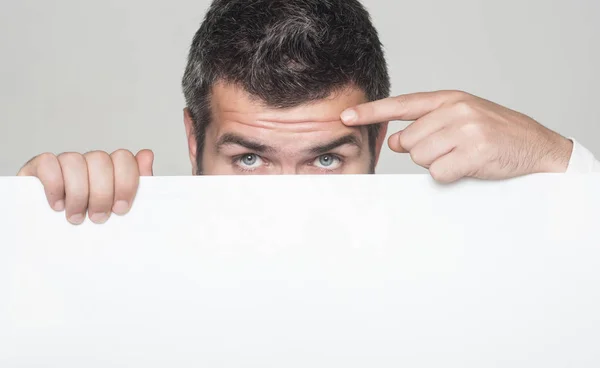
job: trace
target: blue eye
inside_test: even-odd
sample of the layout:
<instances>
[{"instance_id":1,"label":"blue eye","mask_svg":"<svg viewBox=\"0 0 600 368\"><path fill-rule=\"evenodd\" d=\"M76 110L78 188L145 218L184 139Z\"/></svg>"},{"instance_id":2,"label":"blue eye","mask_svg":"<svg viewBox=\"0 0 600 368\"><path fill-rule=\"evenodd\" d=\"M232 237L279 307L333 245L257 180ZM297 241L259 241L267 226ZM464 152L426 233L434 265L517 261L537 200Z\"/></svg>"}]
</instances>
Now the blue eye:
<instances>
[{"instance_id":1,"label":"blue eye","mask_svg":"<svg viewBox=\"0 0 600 368\"><path fill-rule=\"evenodd\" d=\"M319 162L322 166L326 167L331 166L334 162L334 158L330 155L324 155L319 157Z\"/></svg>"},{"instance_id":2,"label":"blue eye","mask_svg":"<svg viewBox=\"0 0 600 368\"><path fill-rule=\"evenodd\" d=\"M255 154L247 154L241 158L241 160L244 165L251 166L257 162L258 158Z\"/></svg>"},{"instance_id":3,"label":"blue eye","mask_svg":"<svg viewBox=\"0 0 600 368\"><path fill-rule=\"evenodd\" d=\"M241 156L239 156L236 160L236 164L242 168L245 169L253 169L257 168L261 166L263 162L261 158L258 155L250 153L251 154L245 154Z\"/></svg>"},{"instance_id":4,"label":"blue eye","mask_svg":"<svg viewBox=\"0 0 600 368\"><path fill-rule=\"evenodd\" d=\"M319 156L315 161L313 165L314 165L321 168L332 170L336 169L341 165L341 161L337 156L330 154L326 154Z\"/></svg>"}]
</instances>

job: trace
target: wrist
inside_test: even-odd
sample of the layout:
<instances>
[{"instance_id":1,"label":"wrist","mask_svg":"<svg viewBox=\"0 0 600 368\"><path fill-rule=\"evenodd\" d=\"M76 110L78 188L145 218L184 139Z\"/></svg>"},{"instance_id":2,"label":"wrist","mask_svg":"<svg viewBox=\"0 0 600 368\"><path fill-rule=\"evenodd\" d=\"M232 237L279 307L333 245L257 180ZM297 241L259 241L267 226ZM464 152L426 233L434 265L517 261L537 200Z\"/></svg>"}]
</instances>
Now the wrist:
<instances>
[{"instance_id":1,"label":"wrist","mask_svg":"<svg viewBox=\"0 0 600 368\"><path fill-rule=\"evenodd\" d=\"M546 173L566 173L573 150L574 143L569 139L557 134L556 138L552 140L545 154L541 158L541 172Z\"/></svg>"}]
</instances>

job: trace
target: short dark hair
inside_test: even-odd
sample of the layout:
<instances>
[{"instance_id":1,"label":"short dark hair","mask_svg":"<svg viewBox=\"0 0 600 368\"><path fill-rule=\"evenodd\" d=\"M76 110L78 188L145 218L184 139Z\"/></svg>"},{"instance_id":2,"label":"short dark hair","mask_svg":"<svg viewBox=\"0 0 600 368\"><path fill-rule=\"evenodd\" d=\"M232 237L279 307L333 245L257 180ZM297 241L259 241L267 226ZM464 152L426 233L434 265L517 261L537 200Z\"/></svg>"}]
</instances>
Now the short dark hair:
<instances>
[{"instance_id":1,"label":"short dark hair","mask_svg":"<svg viewBox=\"0 0 600 368\"><path fill-rule=\"evenodd\" d=\"M376 30L372 24L369 14L358 0L214 0L192 42L187 66L182 83L184 95L194 126L194 132L197 142L197 155L198 174L202 173L202 159L206 128L211 119L210 99L213 84L221 81L242 86L248 94L275 108L291 107L328 97L332 93L350 86L361 88L369 101L389 97L390 83L384 53ZM376 141L382 124L367 126L371 152L374 157Z\"/></svg>"}]
</instances>

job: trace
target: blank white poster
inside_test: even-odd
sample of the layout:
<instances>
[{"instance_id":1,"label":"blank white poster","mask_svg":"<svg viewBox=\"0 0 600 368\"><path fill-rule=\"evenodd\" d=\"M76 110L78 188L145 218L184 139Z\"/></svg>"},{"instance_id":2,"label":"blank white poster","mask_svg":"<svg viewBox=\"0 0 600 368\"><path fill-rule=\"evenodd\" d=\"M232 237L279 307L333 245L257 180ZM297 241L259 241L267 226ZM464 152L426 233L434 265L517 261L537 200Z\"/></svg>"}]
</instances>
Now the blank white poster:
<instances>
[{"instance_id":1,"label":"blank white poster","mask_svg":"<svg viewBox=\"0 0 600 368\"><path fill-rule=\"evenodd\" d=\"M40 183L34 178L1 178L0 188L0 367L474 367L600 367L600 175L556 175L546 174L499 182L464 181L445 187L422 175L143 178L131 213L123 217L113 216L106 224L73 226L48 206Z\"/></svg>"}]
</instances>

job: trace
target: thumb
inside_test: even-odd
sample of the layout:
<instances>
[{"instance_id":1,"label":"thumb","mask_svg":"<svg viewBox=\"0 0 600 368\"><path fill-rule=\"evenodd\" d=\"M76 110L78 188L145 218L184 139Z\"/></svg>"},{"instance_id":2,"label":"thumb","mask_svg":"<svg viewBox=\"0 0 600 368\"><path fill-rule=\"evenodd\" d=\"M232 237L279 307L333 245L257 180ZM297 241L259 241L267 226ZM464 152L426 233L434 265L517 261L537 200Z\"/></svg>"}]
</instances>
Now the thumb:
<instances>
[{"instance_id":1,"label":"thumb","mask_svg":"<svg viewBox=\"0 0 600 368\"><path fill-rule=\"evenodd\" d=\"M140 176L153 176L153 167L154 155L151 150L144 149L138 152L136 156L136 161L137 161L140 173Z\"/></svg>"}]
</instances>

